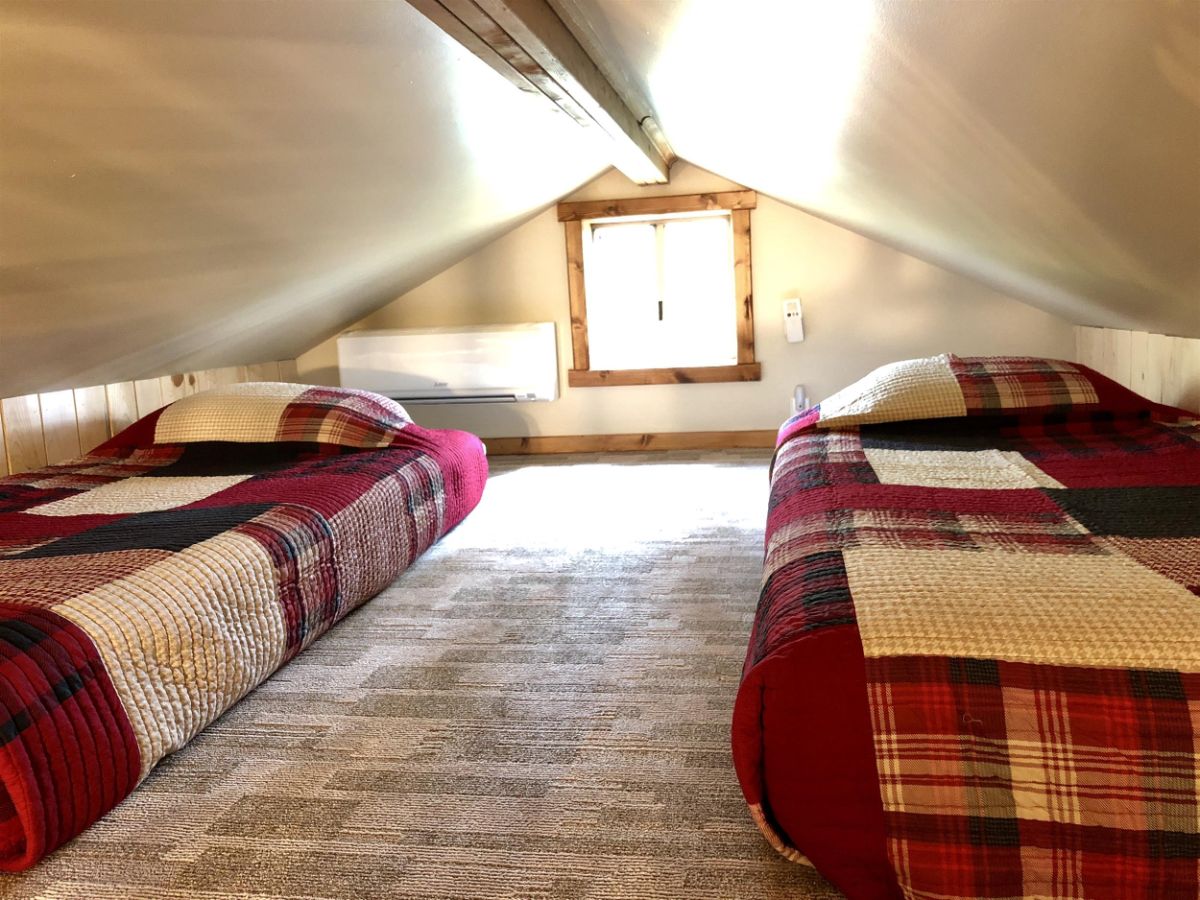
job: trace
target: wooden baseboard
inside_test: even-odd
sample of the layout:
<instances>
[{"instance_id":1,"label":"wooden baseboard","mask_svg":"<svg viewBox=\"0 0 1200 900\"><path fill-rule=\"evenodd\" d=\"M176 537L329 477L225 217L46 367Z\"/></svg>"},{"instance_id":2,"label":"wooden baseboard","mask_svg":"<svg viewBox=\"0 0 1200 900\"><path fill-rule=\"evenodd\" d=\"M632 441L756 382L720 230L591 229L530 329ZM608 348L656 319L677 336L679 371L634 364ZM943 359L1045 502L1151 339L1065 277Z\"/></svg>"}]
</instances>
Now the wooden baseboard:
<instances>
[{"instance_id":1,"label":"wooden baseboard","mask_svg":"<svg viewBox=\"0 0 1200 900\"><path fill-rule=\"evenodd\" d=\"M517 455L678 450L744 449L767 449L775 447L776 430L731 431L651 433L483 438L490 456Z\"/></svg>"}]
</instances>

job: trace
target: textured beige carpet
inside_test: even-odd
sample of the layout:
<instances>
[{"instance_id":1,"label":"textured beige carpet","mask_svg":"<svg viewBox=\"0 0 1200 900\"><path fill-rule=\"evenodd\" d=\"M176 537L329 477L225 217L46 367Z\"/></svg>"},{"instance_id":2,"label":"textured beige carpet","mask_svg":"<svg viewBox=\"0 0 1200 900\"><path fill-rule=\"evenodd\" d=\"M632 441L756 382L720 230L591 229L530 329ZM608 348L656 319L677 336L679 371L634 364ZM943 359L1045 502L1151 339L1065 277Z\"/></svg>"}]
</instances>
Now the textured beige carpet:
<instances>
[{"instance_id":1,"label":"textured beige carpet","mask_svg":"<svg viewBox=\"0 0 1200 900\"><path fill-rule=\"evenodd\" d=\"M729 753L730 712L758 587L767 486L767 454L734 452L497 459L480 509L385 592L362 608L156 770L132 797L80 838L24 876L0 876L0 894L16 897L129 898L744 898L837 896L812 871L776 857L753 827L736 784Z\"/></svg>"}]
</instances>

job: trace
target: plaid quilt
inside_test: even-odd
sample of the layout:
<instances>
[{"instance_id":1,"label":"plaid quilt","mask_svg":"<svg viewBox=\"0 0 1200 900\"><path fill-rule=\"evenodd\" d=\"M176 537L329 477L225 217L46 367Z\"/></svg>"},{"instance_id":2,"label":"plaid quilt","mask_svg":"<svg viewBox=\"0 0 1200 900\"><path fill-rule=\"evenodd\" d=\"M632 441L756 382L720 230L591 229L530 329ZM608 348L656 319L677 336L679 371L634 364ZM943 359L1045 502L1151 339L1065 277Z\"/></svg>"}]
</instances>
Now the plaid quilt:
<instances>
[{"instance_id":1,"label":"plaid quilt","mask_svg":"<svg viewBox=\"0 0 1200 900\"><path fill-rule=\"evenodd\" d=\"M465 433L429 431L407 423L380 449L355 450L332 443L150 443L145 437L177 417L171 407L132 426L129 432L81 459L0 480L0 869L24 869L93 823L129 793L164 756L178 749L332 625L385 586L477 503L487 476L480 441Z\"/></svg>"},{"instance_id":2,"label":"plaid quilt","mask_svg":"<svg viewBox=\"0 0 1200 900\"><path fill-rule=\"evenodd\" d=\"M946 357L891 366L784 424L773 468L763 585L735 717L735 759L754 816L776 848L795 859L805 852L852 896L959 897L1196 898L1200 887L1200 426L1182 411L1150 404L1081 366L1059 361ZM860 742L868 761L857 773L877 783L867 792L847 777L856 747L828 758L800 742L826 740L826 729L861 727L854 704L863 705ZM798 846L799 835L835 805L855 806L862 829L839 845ZM838 710L813 700L805 723L783 721L791 693L826 690L807 680L825 677L844 702ZM824 772L788 772L788 759L817 759ZM857 873L887 871L872 882Z\"/></svg>"}]
</instances>

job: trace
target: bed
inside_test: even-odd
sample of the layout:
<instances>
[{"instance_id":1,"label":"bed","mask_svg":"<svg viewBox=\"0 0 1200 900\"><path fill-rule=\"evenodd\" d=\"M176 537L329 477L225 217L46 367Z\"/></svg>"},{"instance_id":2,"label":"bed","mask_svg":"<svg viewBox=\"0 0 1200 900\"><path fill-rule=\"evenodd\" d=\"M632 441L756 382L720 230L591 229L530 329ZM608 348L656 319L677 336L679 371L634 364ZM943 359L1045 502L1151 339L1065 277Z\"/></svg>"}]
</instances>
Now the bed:
<instances>
[{"instance_id":1,"label":"bed","mask_svg":"<svg viewBox=\"0 0 1200 900\"><path fill-rule=\"evenodd\" d=\"M382 589L478 503L488 474L484 448L473 434L419 428L395 402L366 392L281 384L244 384L196 394L148 416L81 459L0 480L0 869L25 869L96 821L129 794L160 760L189 740L358 605Z\"/></svg>"},{"instance_id":2,"label":"bed","mask_svg":"<svg viewBox=\"0 0 1200 900\"><path fill-rule=\"evenodd\" d=\"M788 858L814 865L850 898L1069 897L1121 900L1197 897L1200 874L1200 427L1186 412L1150 403L1085 367L1055 360L943 356L888 365L783 425L773 463L763 581L733 719L733 762L752 816L773 846Z\"/></svg>"}]
</instances>

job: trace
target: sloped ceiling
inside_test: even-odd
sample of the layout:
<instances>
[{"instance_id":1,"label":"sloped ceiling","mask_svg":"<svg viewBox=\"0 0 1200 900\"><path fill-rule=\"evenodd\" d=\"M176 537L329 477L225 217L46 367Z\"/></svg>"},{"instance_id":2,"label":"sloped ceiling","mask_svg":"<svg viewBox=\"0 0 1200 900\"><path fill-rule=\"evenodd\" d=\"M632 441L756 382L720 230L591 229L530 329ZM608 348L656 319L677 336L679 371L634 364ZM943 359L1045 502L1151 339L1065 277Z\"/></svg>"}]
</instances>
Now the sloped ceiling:
<instances>
[{"instance_id":1,"label":"sloped ceiling","mask_svg":"<svg viewBox=\"0 0 1200 900\"><path fill-rule=\"evenodd\" d=\"M6 0L0 7L0 396L295 355L335 330L413 287L603 170L608 162L568 118L525 96L403 2L246 2Z\"/></svg>"},{"instance_id":2,"label":"sloped ceiling","mask_svg":"<svg viewBox=\"0 0 1200 900\"><path fill-rule=\"evenodd\" d=\"M295 355L464 257L607 167L604 151L564 115L519 91L401 0L6 0L0 6L0 396ZM652 113L679 155L709 170L1080 322L1200 337L1200 4L1192 0L1145 2L958 0L551 0L639 117Z\"/></svg>"},{"instance_id":3,"label":"sloped ceiling","mask_svg":"<svg viewBox=\"0 0 1200 900\"><path fill-rule=\"evenodd\" d=\"M680 156L719 174L1041 306L1078 323L1200 336L1200 3L1190 0L1132 2L979 0L837 0L833 2L780 2L776 0L552 0L615 82L633 82Z\"/></svg>"}]
</instances>

